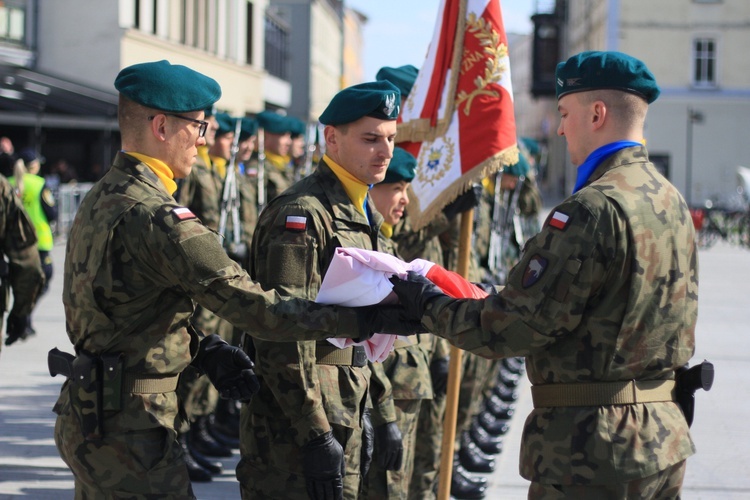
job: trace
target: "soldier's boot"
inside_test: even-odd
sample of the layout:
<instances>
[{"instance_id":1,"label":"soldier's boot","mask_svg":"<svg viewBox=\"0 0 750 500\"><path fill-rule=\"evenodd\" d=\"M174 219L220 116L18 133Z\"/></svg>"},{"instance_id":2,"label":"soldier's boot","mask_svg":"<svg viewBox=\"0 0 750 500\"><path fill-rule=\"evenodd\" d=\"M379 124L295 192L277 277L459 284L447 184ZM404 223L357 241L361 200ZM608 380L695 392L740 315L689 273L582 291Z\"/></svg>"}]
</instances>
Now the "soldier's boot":
<instances>
[{"instance_id":1,"label":"soldier's boot","mask_svg":"<svg viewBox=\"0 0 750 500\"><path fill-rule=\"evenodd\" d=\"M208 419L204 416L200 416L190 426L188 442L189 448L205 456L214 457L232 457L232 450L214 439L208 431Z\"/></svg>"},{"instance_id":2,"label":"soldier's boot","mask_svg":"<svg viewBox=\"0 0 750 500\"><path fill-rule=\"evenodd\" d=\"M458 457L461 464L467 471L478 473L488 473L494 471L496 464L494 457L487 455L474 443L465 431L462 435L460 449L458 453Z\"/></svg>"},{"instance_id":3,"label":"soldier's boot","mask_svg":"<svg viewBox=\"0 0 750 500\"><path fill-rule=\"evenodd\" d=\"M237 429L234 433L227 424L223 424L219 422L217 417L214 413L208 416L207 427L211 435L216 441L230 449L239 449L239 438L229 434L239 433L239 424L237 423Z\"/></svg>"},{"instance_id":4,"label":"soldier's boot","mask_svg":"<svg viewBox=\"0 0 750 500\"><path fill-rule=\"evenodd\" d=\"M202 455L194 450L190 450L191 455L195 461L197 463L202 467L208 471L213 475L218 475L222 473L223 469L223 465L221 462L213 460L210 458Z\"/></svg>"},{"instance_id":5,"label":"soldier's boot","mask_svg":"<svg viewBox=\"0 0 750 500\"><path fill-rule=\"evenodd\" d=\"M185 434L178 435L178 440L183 452L183 457L187 467L190 480L194 482L212 482L212 476L210 472L197 463L195 459L191 453L187 443L187 435Z\"/></svg>"},{"instance_id":6,"label":"soldier's boot","mask_svg":"<svg viewBox=\"0 0 750 500\"><path fill-rule=\"evenodd\" d=\"M494 436L488 433L475 419L472 423L470 427L469 433L472 440L483 452L489 455L497 455L503 450L503 438L499 436Z\"/></svg>"},{"instance_id":7,"label":"soldier's boot","mask_svg":"<svg viewBox=\"0 0 750 500\"><path fill-rule=\"evenodd\" d=\"M493 394L488 398L486 399L484 404L485 410L490 412L495 417L501 419L508 419L512 416L515 409L515 405L511 403L507 403L503 401L497 395Z\"/></svg>"},{"instance_id":8,"label":"soldier's boot","mask_svg":"<svg viewBox=\"0 0 750 500\"><path fill-rule=\"evenodd\" d=\"M471 481L454 467L454 471L451 480L451 490L450 492L452 497L459 500L466 499L483 499L486 494L486 484L478 484ZM458 462L455 460L454 464Z\"/></svg>"},{"instance_id":9,"label":"soldier's boot","mask_svg":"<svg viewBox=\"0 0 750 500\"><path fill-rule=\"evenodd\" d=\"M495 417L490 411L485 410L476 415L476 420L490 435L497 436L502 436L506 434L509 429L508 421L509 420ZM512 408L509 412L510 416L513 412Z\"/></svg>"},{"instance_id":10,"label":"soldier's boot","mask_svg":"<svg viewBox=\"0 0 750 500\"><path fill-rule=\"evenodd\" d=\"M497 396L500 400L506 403L511 403L515 402L518 398L518 394L516 389L512 387L509 387L501 383L497 383L493 389L493 394Z\"/></svg>"},{"instance_id":11,"label":"soldier's boot","mask_svg":"<svg viewBox=\"0 0 750 500\"><path fill-rule=\"evenodd\" d=\"M468 471L461 465L459 460L454 460L453 466L454 474L460 474L465 479L469 482L481 486L486 485L488 481L486 477L473 474Z\"/></svg>"}]
</instances>

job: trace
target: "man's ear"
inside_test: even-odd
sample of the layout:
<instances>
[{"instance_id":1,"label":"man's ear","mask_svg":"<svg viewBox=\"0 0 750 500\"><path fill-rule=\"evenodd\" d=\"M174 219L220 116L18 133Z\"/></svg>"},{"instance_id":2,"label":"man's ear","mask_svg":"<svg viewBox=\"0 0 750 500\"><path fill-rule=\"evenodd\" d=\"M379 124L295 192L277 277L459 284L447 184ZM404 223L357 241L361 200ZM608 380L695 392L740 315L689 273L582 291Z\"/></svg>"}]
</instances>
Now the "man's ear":
<instances>
[{"instance_id":1,"label":"man's ear","mask_svg":"<svg viewBox=\"0 0 750 500\"><path fill-rule=\"evenodd\" d=\"M326 125L324 129L324 136L326 144L327 149L337 150L338 142L338 132L335 127L330 125Z\"/></svg>"},{"instance_id":2,"label":"man's ear","mask_svg":"<svg viewBox=\"0 0 750 500\"><path fill-rule=\"evenodd\" d=\"M592 111L591 122L594 130L601 128L604 124L606 118L607 112L607 107L603 101L595 101L592 105Z\"/></svg>"},{"instance_id":3,"label":"man's ear","mask_svg":"<svg viewBox=\"0 0 750 500\"><path fill-rule=\"evenodd\" d=\"M166 129L166 123L167 119L166 115L162 114L156 114L150 121L152 134L160 141L165 141L167 136Z\"/></svg>"}]
</instances>

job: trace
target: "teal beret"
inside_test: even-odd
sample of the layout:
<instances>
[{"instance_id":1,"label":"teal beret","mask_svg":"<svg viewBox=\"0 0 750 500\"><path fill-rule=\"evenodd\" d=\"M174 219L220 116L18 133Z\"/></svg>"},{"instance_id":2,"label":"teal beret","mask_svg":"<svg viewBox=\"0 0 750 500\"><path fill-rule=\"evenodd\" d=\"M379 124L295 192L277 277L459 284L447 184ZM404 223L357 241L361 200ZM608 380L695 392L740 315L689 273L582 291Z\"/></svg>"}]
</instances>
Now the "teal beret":
<instances>
[{"instance_id":1,"label":"teal beret","mask_svg":"<svg viewBox=\"0 0 750 500\"><path fill-rule=\"evenodd\" d=\"M558 99L570 93L602 89L611 89L629 92L644 98L649 104L656 100L660 92L654 76L642 61L623 53L613 52L587 51L573 56L566 61L558 64L556 70L556 91Z\"/></svg>"},{"instance_id":2,"label":"teal beret","mask_svg":"<svg viewBox=\"0 0 750 500\"><path fill-rule=\"evenodd\" d=\"M287 117L272 111L261 111L256 117L259 127L263 128L265 132L279 134L290 133L290 123Z\"/></svg>"},{"instance_id":3,"label":"teal beret","mask_svg":"<svg viewBox=\"0 0 750 500\"><path fill-rule=\"evenodd\" d=\"M385 184L392 183L396 183L402 181L411 182L415 176L417 163L415 158L412 154L400 147L394 147L393 157L391 159L384 180L381 182Z\"/></svg>"},{"instance_id":4,"label":"teal beret","mask_svg":"<svg viewBox=\"0 0 750 500\"><path fill-rule=\"evenodd\" d=\"M242 121L241 126L240 140L243 141L247 139L252 136L257 134L258 126L257 122L255 119L247 117L242 117L241 120Z\"/></svg>"},{"instance_id":5,"label":"teal beret","mask_svg":"<svg viewBox=\"0 0 750 500\"><path fill-rule=\"evenodd\" d=\"M506 174L518 177L522 176L526 176L529 172L530 166L527 160L523 154L519 154L519 161L512 165L503 167L503 173Z\"/></svg>"},{"instance_id":6,"label":"teal beret","mask_svg":"<svg viewBox=\"0 0 750 500\"><path fill-rule=\"evenodd\" d=\"M412 65L405 65L398 67L384 67L379 70L376 75L376 80L381 81L386 80L398 87L403 99L407 98L416 80L419 69Z\"/></svg>"},{"instance_id":7,"label":"teal beret","mask_svg":"<svg viewBox=\"0 0 750 500\"><path fill-rule=\"evenodd\" d=\"M305 135L307 127L304 121L292 116L288 116L287 119L289 123L289 129L292 136Z\"/></svg>"},{"instance_id":8,"label":"teal beret","mask_svg":"<svg viewBox=\"0 0 750 500\"><path fill-rule=\"evenodd\" d=\"M215 115L217 111L215 105L211 105L204 110L204 118L208 118Z\"/></svg>"},{"instance_id":9,"label":"teal beret","mask_svg":"<svg viewBox=\"0 0 750 500\"><path fill-rule=\"evenodd\" d=\"M520 140L523 146L528 152L530 154L533 156L540 154L541 150L540 144L537 140L530 137L521 137Z\"/></svg>"},{"instance_id":10,"label":"teal beret","mask_svg":"<svg viewBox=\"0 0 750 500\"><path fill-rule=\"evenodd\" d=\"M235 132L236 128L236 118L231 117L228 113L221 112L214 115L218 125L218 129L215 135L219 136Z\"/></svg>"},{"instance_id":11,"label":"teal beret","mask_svg":"<svg viewBox=\"0 0 750 500\"><path fill-rule=\"evenodd\" d=\"M365 116L369 116L382 120L397 120L400 108L400 92L398 88L387 80L371 82L356 85L343 89L336 94L318 120L325 125L341 125L353 122Z\"/></svg>"},{"instance_id":12,"label":"teal beret","mask_svg":"<svg viewBox=\"0 0 750 500\"><path fill-rule=\"evenodd\" d=\"M133 101L144 106L166 112L180 113L204 110L221 98L221 89L218 83L211 78L182 65L173 65L165 60L160 61L136 64L122 69L116 78L114 84L116 89L123 95Z\"/></svg>"}]
</instances>

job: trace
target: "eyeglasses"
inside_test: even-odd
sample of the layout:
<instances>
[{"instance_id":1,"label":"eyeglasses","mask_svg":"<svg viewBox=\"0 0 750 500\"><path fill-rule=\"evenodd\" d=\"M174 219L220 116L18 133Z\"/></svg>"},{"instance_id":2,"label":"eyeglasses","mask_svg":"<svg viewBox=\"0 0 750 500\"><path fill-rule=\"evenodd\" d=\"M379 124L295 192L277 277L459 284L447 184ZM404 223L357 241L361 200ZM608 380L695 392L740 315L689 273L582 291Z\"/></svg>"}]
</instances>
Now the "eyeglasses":
<instances>
[{"instance_id":1,"label":"eyeglasses","mask_svg":"<svg viewBox=\"0 0 750 500\"><path fill-rule=\"evenodd\" d=\"M169 113L161 113L167 116L170 116L195 123L199 125L199 137L204 137L208 127L209 123L206 121L194 119L177 114ZM150 121L154 119L155 115L153 116L149 116L148 119Z\"/></svg>"}]
</instances>

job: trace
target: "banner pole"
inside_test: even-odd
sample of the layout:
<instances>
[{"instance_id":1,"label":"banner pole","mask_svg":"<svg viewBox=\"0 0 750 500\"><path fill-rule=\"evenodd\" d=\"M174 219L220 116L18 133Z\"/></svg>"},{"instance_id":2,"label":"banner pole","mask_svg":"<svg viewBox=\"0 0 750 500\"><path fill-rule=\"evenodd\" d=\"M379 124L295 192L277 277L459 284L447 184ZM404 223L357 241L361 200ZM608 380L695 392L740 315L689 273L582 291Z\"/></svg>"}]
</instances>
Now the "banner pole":
<instances>
[{"instance_id":1,"label":"banner pole","mask_svg":"<svg viewBox=\"0 0 750 500\"><path fill-rule=\"evenodd\" d=\"M456 434L457 416L462 364L462 350L451 345L450 352L449 372L446 399L446 406L443 427L443 434L441 452L441 461L439 471L438 500L449 500L453 469L454 446ZM461 219L459 243L458 266L457 272L464 278L468 280L471 243L471 237L473 229L473 209L461 214Z\"/></svg>"}]
</instances>

